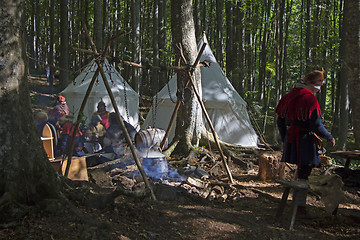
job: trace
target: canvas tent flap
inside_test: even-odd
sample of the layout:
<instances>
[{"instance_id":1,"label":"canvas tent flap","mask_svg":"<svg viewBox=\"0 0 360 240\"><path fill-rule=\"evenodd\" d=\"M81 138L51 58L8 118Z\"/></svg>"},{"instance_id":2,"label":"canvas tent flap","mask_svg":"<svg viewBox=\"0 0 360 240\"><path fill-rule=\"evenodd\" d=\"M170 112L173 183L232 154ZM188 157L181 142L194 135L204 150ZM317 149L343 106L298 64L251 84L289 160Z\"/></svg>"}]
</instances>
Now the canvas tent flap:
<instances>
[{"instance_id":1,"label":"canvas tent flap","mask_svg":"<svg viewBox=\"0 0 360 240\"><path fill-rule=\"evenodd\" d=\"M116 69L105 59L103 66L104 72L122 117L137 129L139 129L138 116L139 116L138 105L138 95L122 77ZM92 60L67 88L64 89L60 94L64 96L69 107L71 115L77 116L84 97L89 85L98 66L94 60ZM93 113L97 111L97 105L100 100L105 102L107 111L112 112L114 111L110 98L108 95L105 85L103 82L101 74L99 74L96 79L94 85L90 94L84 110L84 114L86 118L86 122L89 122Z\"/></svg>"},{"instance_id":2,"label":"canvas tent flap","mask_svg":"<svg viewBox=\"0 0 360 240\"><path fill-rule=\"evenodd\" d=\"M217 62L208 44L207 45L199 61L209 60L211 64L209 68L201 67L202 95L204 103L217 134L220 140L231 144L240 145L246 147L256 147L258 138L251 124L246 107L246 103L237 92L225 75L220 66ZM157 109L153 109L154 105L152 106L142 127L143 129L150 126L166 130L169 124L170 118L175 106L171 99L176 100L177 83L176 85L177 78L175 74L169 82L157 95L158 100ZM199 50L204 42L208 43L205 34L197 46ZM169 141L173 138L175 130L175 126L173 126L169 136ZM210 130L206 122L205 124L208 130ZM156 113L154 117L152 113Z\"/></svg>"}]
</instances>

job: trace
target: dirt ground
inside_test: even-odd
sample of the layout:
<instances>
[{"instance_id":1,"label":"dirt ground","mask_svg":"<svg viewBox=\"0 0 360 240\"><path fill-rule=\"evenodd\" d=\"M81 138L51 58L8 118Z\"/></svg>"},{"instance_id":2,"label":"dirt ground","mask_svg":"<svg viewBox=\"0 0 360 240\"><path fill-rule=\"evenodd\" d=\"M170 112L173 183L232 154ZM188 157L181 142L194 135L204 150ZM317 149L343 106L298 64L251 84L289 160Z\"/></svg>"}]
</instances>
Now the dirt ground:
<instances>
[{"instance_id":1,"label":"dirt ground","mask_svg":"<svg viewBox=\"0 0 360 240\"><path fill-rule=\"evenodd\" d=\"M159 200L154 202L149 196L141 197L134 197L123 195L118 196L113 204L103 209L86 208L75 202L74 203L93 223L84 220L84 218L70 210L64 210L63 212L53 211L49 208L39 211L38 207L33 207L27 215L18 221L3 221L0 225L0 239L125 239L273 239L360 239L360 192L358 188L344 188L345 200L340 204L336 217L325 211L323 204L316 194L308 194L308 209L311 215L316 217L311 219L297 219L293 231L289 230L291 203L291 193L281 221L277 223L275 216L284 188L274 181L263 181L259 179L257 162L259 154L247 154L246 158L254 163L254 167L245 171L243 167L234 163L230 165L234 180L234 184L230 188L227 183L225 174L220 174L216 177L210 177L211 180L224 184L223 191L214 198L204 198L183 189L161 184L153 184L154 189ZM40 85L47 85L45 80L32 81L32 95L34 111L47 108L51 98ZM322 171L314 171L314 174L322 174ZM39 99L45 100L41 105Z\"/></svg>"}]
</instances>

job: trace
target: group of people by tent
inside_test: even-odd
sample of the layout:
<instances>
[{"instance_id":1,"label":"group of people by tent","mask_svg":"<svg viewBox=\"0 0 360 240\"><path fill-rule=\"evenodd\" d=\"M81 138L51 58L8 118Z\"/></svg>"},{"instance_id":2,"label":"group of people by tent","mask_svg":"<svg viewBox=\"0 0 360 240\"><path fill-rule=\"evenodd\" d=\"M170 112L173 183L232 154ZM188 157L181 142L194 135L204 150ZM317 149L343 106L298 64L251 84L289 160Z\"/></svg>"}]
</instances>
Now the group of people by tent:
<instances>
[{"instance_id":1,"label":"group of people by tent","mask_svg":"<svg viewBox=\"0 0 360 240\"><path fill-rule=\"evenodd\" d=\"M205 34L198 45L199 49L206 42L206 47L201 57L200 61L208 60L212 66L209 68L201 68L201 78L203 93L203 100L212 122L220 140L232 144L247 147L253 147L257 146L257 135L252 126L246 108L246 103L237 92L225 75L220 66L217 62L209 46ZM89 122L88 129L91 129L91 136L87 136L85 131L78 130L77 137L86 139L84 146L95 151L99 150L100 145L103 150L115 152L119 152L122 146L114 147L109 148L109 140L116 138L115 130L120 126L116 127L116 115L108 112L114 111L110 98L103 80L102 75L98 74L94 85L93 86L84 109L82 113ZM120 114L127 126L130 130L130 134L133 139L135 133L140 130L138 105L139 101L139 96L123 78L117 70L105 59L102 65L105 75L115 99ZM175 75L163 89L158 92L156 96L157 102L154 103L149 112L141 129L146 129L149 127L160 129L166 129L169 123L171 114L175 105L171 99L176 99L177 85ZM67 107L66 112L71 111L73 116L77 116L85 94L98 67L97 63L93 59L75 79L71 84L60 93L64 101L67 100ZM175 127L173 127L167 140L171 141L174 136L174 131ZM61 123L71 121L66 118L67 112L63 118L59 117ZM94 115L94 112L104 111L105 106L109 109L105 113L99 113ZM95 140L98 140L99 145L88 146ZM154 112L158 116L153 116ZM102 125L104 129L99 129ZM109 138L105 138L108 134ZM49 119L51 122L51 115Z\"/></svg>"},{"instance_id":2,"label":"group of people by tent","mask_svg":"<svg viewBox=\"0 0 360 240\"><path fill-rule=\"evenodd\" d=\"M198 44L198 50L206 43L206 47L201 56L200 61L206 60L210 62L210 68L201 67L202 98L219 139L224 142L235 145L240 145L246 147L256 147L258 142L258 137L251 123L247 110L247 104L235 89L220 67L209 45L205 34ZM139 120L139 96L124 79L111 63L110 64L106 58L102 64L105 75L115 99L119 112L124 119L138 130L150 127L166 130L170 121L171 116L175 106L172 99L176 99L177 85L177 78L175 74L169 82L156 95L153 105L149 111L143 124L140 127ZM66 89L62 90L61 95L65 96L68 102L69 108L77 115L83 99L89 85L98 67L97 63L93 59ZM96 108L97 104L101 98L108 107L108 111L114 111L112 104L101 75L99 74L88 98L87 103L83 112L84 116L90 119ZM175 132L175 126L173 126L169 136L169 142L173 139Z\"/></svg>"},{"instance_id":3,"label":"group of people by tent","mask_svg":"<svg viewBox=\"0 0 360 240\"><path fill-rule=\"evenodd\" d=\"M97 105L97 111L93 113L88 124L84 124L74 132L75 125L74 122L70 120L69 113L69 108L63 96L59 95L57 98L57 104L50 110L48 114L44 112L39 112L35 115L35 119L39 135L42 136L43 129L45 125L48 125L52 131L55 140L53 145L55 156L66 155L69 151L69 146L73 135L75 135L74 140L74 147L72 155L79 156L83 156L87 153L96 153L101 151L115 154L115 156L119 157L123 154L126 147L124 134L118 121L115 112L107 112L105 103L101 100ZM123 120L127 129L133 140L137 130L130 124L124 120Z\"/></svg>"}]
</instances>

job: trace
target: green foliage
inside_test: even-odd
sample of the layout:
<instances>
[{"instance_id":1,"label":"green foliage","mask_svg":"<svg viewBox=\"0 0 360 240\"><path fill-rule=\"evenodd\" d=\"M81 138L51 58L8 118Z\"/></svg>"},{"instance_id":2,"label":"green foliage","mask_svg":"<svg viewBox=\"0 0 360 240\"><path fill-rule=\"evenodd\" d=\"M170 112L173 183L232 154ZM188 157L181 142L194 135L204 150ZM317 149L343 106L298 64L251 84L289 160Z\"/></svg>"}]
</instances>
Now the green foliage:
<instances>
[{"instance_id":1,"label":"green foliage","mask_svg":"<svg viewBox=\"0 0 360 240\"><path fill-rule=\"evenodd\" d=\"M259 100L260 105L268 101L272 109L277 102L275 86L288 91L294 83L306 74L307 69L312 69L325 66L328 76L338 76L341 59L339 58L341 21L343 13L340 9L342 2L337 0L325 2L321 1L309 1L311 5L310 19L306 20L307 1L296 0L274 1L253 0L243 1L225 0L222 9L217 9L216 1L199 1L199 8L193 12L201 18L194 24L199 24L196 28L200 33L205 31L214 54L220 52L221 56L215 56L222 66L227 66L224 70L228 75L236 90L247 99ZM159 23L163 21L164 26L157 28L165 35L160 39L154 39L154 1L147 0L141 1L140 18L140 48L135 48L134 44L133 15L133 3L129 1L107 1L102 1L105 5L106 12L103 23L104 34L107 38L123 31L128 33L115 40L110 48L109 55L128 61L134 61L135 49L139 49L141 56L141 64L153 64L153 45L158 40L160 65L172 66L177 64L174 54L172 41L170 7L172 1L166 1L166 7L159 5L159 14L163 12L163 18L159 17ZM50 0L26 0L25 5L27 46L29 54L38 64L35 68L40 69L47 62L50 40L49 31L50 21L54 20L54 28L55 66L59 64L60 42L60 31L59 6L60 0L54 0L54 15L50 16ZM82 32L81 23L85 22L92 37L94 26L94 1L88 1L86 7L83 1L68 0L69 10L70 35L69 39L71 47L90 49L89 41ZM68 71L74 71L80 68L90 60L93 56L77 52L70 52L70 63L74 63ZM332 86L328 80L325 115L332 116L335 110L332 105L337 87L337 78ZM143 70L142 82L143 92L154 93L154 84L148 81L149 77L147 72ZM120 63L121 74L128 80L134 80L132 68ZM283 23L281 49L278 40L278 18ZM223 26L218 29L217 17L220 13L223 18ZM283 65L277 66L278 62L276 58L280 50ZM281 17L279 9L284 2L284 12ZM167 80L167 76L163 76L160 81L163 85ZM280 69L282 76L276 76L276 69ZM306 51L312 52L306 60ZM270 96L269 101L264 100L265 96ZM277 79L281 79L282 83L275 83Z\"/></svg>"},{"instance_id":2,"label":"green foliage","mask_svg":"<svg viewBox=\"0 0 360 240\"><path fill-rule=\"evenodd\" d=\"M192 146L197 150L199 151L203 151L207 148L204 146L194 146L196 145Z\"/></svg>"}]
</instances>

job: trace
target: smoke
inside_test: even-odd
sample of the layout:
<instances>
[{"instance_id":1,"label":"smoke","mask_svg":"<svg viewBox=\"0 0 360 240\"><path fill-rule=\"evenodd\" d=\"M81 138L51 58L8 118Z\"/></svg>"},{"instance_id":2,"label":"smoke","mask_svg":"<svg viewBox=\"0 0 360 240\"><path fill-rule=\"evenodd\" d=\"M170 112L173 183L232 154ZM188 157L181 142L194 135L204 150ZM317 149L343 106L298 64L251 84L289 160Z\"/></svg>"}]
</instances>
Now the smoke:
<instances>
[{"instance_id":1,"label":"smoke","mask_svg":"<svg viewBox=\"0 0 360 240\"><path fill-rule=\"evenodd\" d=\"M181 182L186 180L186 176L179 174L177 169L174 169L170 167L169 166L166 159L165 155L157 151L151 150L152 149L148 149L145 151L139 151L138 154L142 161L142 165L145 172L152 180L159 180L164 183L175 182Z\"/></svg>"}]
</instances>

